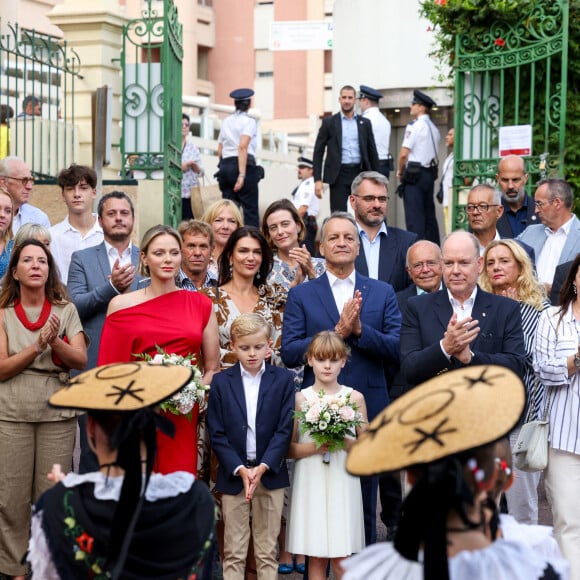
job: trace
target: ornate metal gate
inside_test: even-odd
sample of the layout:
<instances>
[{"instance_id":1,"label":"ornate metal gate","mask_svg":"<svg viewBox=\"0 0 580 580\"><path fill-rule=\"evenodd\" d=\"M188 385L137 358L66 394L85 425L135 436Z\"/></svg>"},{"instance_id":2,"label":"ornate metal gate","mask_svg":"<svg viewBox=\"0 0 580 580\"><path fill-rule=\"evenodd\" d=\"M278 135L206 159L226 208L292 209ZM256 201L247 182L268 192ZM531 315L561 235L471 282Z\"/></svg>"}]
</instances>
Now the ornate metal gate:
<instances>
[{"instance_id":1,"label":"ornate metal gate","mask_svg":"<svg viewBox=\"0 0 580 580\"><path fill-rule=\"evenodd\" d=\"M0 158L10 154L24 159L37 179L52 179L65 167L78 159L79 151L78 130L75 126L74 95L76 78L81 78L81 65L78 54L68 46L65 40L22 28L16 23L2 23L0 18L0 108Z\"/></svg>"},{"instance_id":2,"label":"ornate metal gate","mask_svg":"<svg viewBox=\"0 0 580 580\"><path fill-rule=\"evenodd\" d=\"M123 72L123 132L121 140L121 148L124 175L142 179L164 179L164 211L163 222L176 226L181 217L181 118L182 96L182 26L179 22L177 9L172 0L164 0L162 16L152 6L152 0L148 0L140 18L131 21L125 26L121 64Z\"/></svg>"},{"instance_id":3,"label":"ornate metal gate","mask_svg":"<svg viewBox=\"0 0 580 580\"><path fill-rule=\"evenodd\" d=\"M564 163L566 110L568 32L569 0L539 1L523 20L514 25L499 21L495 22L484 36L464 34L457 37L454 66L456 71L455 90L454 205L454 227L466 227L467 217L464 210L465 198L462 194L475 179L482 183L495 178L499 155L498 142L499 128L503 126L532 125L532 154L526 158L526 168L531 177L527 184L531 190L538 177L546 175L563 175Z\"/></svg>"}]
</instances>

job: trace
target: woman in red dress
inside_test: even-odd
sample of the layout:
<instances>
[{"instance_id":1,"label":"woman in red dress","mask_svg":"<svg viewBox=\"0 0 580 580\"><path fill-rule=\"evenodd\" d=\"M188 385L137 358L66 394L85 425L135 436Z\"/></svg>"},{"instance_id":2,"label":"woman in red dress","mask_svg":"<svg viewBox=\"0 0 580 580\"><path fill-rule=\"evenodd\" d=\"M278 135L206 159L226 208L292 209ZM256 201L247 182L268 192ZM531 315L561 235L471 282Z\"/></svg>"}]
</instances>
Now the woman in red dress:
<instances>
[{"instance_id":1,"label":"woman in red dress","mask_svg":"<svg viewBox=\"0 0 580 580\"><path fill-rule=\"evenodd\" d=\"M144 235L141 246L141 270L144 275L150 276L151 282L150 286L115 297L110 303L102 333L98 361L98 365L136 360L144 353L154 356L157 352L157 347L170 354L203 356L204 384L210 384L213 374L219 370L219 347L217 323L213 313L211 301L202 294L179 289L175 282L181 263L181 238L175 230L167 226L159 225L148 230ZM197 402L190 416L163 412L175 425L176 431L173 439L163 434L158 433L158 450L155 470L163 474L181 470L197 474L197 439L196 434L198 407Z\"/></svg>"}]
</instances>

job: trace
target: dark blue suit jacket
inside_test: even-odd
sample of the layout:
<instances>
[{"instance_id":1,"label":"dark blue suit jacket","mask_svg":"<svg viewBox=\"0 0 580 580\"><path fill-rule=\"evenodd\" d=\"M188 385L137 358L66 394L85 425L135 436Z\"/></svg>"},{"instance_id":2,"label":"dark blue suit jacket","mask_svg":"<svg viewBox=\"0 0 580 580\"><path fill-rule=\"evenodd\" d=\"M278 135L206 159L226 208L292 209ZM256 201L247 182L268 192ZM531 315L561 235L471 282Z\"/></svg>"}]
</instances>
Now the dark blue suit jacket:
<instances>
[{"instance_id":1,"label":"dark blue suit jacket","mask_svg":"<svg viewBox=\"0 0 580 580\"><path fill-rule=\"evenodd\" d=\"M408 298L401 329L401 368L409 386L416 385L444 371L462 367L463 363L452 357L450 362L441 350L440 343L453 312L446 289L430 294ZM525 362L525 353L520 310L516 301L486 292L478 288L472 312L472 318L479 321L480 332L470 347L474 355L470 365L494 364L507 367L523 377Z\"/></svg>"},{"instance_id":2,"label":"dark blue suit jacket","mask_svg":"<svg viewBox=\"0 0 580 580\"><path fill-rule=\"evenodd\" d=\"M379 255L379 266L378 279L391 285L396 293L401 291L412 283L410 278L406 270L406 256L408 248L417 241L417 234L395 227L387 226L387 236L381 235ZM355 261L355 267L357 271L364 276L368 276L368 266L363 246L361 241L360 251Z\"/></svg>"},{"instance_id":3,"label":"dark blue suit jacket","mask_svg":"<svg viewBox=\"0 0 580 580\"><path fill-rule=\"evenodd\" d=\"M248 428L246 403L239 361L233 366L215 375L211 384L207 413L207 424L211 445L219 461L216 485L217 491L228 494L236 495L243 490L242 477L233 475L233 471L240 465L246 465L246 437ZM266 364L260 384L256 417L256 461L266 463L269 467L260 480L268 490L282 488L289 485L288 473L285 460L292 436L295 395L293 376L287 369L279 368Z\"/></svg>"},{"instance_id":4,"label":"dark blue suit jacket","mask_svg":"<svg viewBox=\"0 0 580 580\"><path fill-rule=\"evenodd\" d=\"M358 338L350 336L346 341L353 351L338 378L340 383L358 389L365 396L369 420L375 417L389 402L383 362L399 362L399 338L401 319L394 291L389 284L365 277L357 273L354 287L362 293L361 313L362 333ZM333 330L339 319L339 315L327 275L323 275L291 289L286 304L283 321L281 356L287 367L294 367L304 364L306 350L314 335L322 330ZM305 366L303 387L311 386L314 382L312 367Z\"/></svg>"}]
</instances>

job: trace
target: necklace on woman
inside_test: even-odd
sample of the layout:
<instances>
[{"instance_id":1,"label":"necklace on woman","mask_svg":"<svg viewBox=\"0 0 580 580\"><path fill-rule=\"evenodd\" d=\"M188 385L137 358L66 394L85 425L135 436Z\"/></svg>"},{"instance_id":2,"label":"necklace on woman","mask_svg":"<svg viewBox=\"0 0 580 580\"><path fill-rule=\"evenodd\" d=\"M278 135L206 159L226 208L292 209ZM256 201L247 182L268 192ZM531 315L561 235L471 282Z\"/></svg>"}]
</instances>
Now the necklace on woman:
<instances>
[{"instance_id":1,"label":"necklace on woman","mask_svg":"<svg viewBox=\"0 0 580 580\"><path fill-rule=\"evenodd\" d=\"M22 305L20 299L16 298L14 302L14 307L17 318L26 329L33 331L38 330L44 326L50 316L51 308L51 304L47 298L45 298L39 317L36 322L31 322L28 318L23 306Z\"/></svg>"}]
</instances>

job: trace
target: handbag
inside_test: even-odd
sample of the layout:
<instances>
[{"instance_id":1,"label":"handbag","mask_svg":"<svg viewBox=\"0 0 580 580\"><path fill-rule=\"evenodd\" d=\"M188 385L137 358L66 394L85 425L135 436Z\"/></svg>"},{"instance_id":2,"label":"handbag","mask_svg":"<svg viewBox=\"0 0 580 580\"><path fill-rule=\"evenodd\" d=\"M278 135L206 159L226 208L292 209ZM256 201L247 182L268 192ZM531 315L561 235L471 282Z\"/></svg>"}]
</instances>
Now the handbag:
<instances>
[{"instance_id":1,"label":"handbag","mask_svg":"<svg viewBox=\"0 0 580 580\"><path fill-rule=\"evenodd\" d=\"M549 426L548 415L550 406L551 392L549 392L548 399L544 411L542 419L530 421L531 414L533 411L533 406L531 403L526 421L521 428L518 438L512 450L515 467L522 471L529 472L535 472L540 471L546 468L548 464L549 432ZM537 387L539 389L539 382L536 378L532 400L535 396Z\"/></svg>"},{"instance_id":2,"label":"handbag","mask_svg":"<svg viewBox=\"0 0 580 580\"><path fill-rule=\"evenodd\" d=\"M191 187L190 200L193 215L198 219L200 219L204 212L214 202L222 199L222 195L218 183L211 183L204 175L202 178L202 183Z\"/></svg>"}]
</instances>

